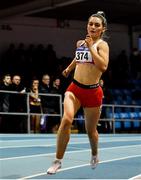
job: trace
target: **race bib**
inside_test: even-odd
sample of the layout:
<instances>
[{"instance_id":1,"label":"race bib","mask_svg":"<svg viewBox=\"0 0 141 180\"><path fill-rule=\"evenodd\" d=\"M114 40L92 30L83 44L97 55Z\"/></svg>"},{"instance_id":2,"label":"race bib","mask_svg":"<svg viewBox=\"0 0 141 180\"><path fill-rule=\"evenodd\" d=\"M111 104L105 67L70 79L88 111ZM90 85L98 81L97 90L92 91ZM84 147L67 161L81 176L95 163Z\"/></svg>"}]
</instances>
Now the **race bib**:
<instances>
[{"instance_id":1,"label":"race bib","mask_svg":"<svg viewBox=\"0 0 141 180\"><path fill-rule=\"evenodd\" d=\"M75 58L77 62L93 62L91 54L89 50L87 49L89 48L77 48L75 55Z\"/></svg>"}]
</instances>

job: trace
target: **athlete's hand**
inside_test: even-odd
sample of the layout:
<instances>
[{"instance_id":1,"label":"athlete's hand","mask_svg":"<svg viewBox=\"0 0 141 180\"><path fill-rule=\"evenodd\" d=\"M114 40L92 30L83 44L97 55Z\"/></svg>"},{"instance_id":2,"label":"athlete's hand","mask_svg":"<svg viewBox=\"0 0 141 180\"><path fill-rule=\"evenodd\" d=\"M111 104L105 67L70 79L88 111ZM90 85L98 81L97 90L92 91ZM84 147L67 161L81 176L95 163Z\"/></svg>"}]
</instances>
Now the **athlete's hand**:
<instances>
[{"instance_id":1,"label":"athlete's hand","mask_svg":"<svg viewBox=\"0 0 141 180\"><path fill-rule=\"evenodd\" d=\"M85 42L88 48L92 46L94 42L93 41L92 37L89 35L87 35L85 39Z\"/></svg>"},{"instance_id":2,"label":"athlete's hand","mask_svg":"<svg viewBox=\"0 0 141 180\"><path fill-rule=\"evenodd\" d=\"M66 68L62 73L63 76L67 78L69 76L70 72L69 68Z\"/></svg>"}]
</instances>

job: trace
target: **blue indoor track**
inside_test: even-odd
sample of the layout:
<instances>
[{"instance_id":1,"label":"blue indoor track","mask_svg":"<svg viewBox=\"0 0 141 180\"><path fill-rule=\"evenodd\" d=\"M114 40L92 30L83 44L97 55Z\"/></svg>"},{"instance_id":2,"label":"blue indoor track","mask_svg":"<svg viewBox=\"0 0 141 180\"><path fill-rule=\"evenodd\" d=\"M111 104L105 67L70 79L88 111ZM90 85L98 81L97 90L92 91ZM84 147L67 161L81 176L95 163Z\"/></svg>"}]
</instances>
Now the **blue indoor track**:
<instances>
[{"instance_id":1,"label":"blue indoor track","mask_svg":"<svg viewBox=\"0 0 141 180\"><path fill-rule=\"evenodd\" d=\"M129 179L131 180L136 179L141 179L141 134L115 134L117 135L109 134L100 134L99 141L99 154L100 162L96 169L92 170L89 164L90 158L90 148L88 139L86 134L72 134L67 150L64 157L63 163L63 167L54 175L47 175L46 171L49 167L54 159L55 154L56 142L56 134L27 134L23 135L19 134L0 134L0 179Z\"/></svg>"}]
</instances>

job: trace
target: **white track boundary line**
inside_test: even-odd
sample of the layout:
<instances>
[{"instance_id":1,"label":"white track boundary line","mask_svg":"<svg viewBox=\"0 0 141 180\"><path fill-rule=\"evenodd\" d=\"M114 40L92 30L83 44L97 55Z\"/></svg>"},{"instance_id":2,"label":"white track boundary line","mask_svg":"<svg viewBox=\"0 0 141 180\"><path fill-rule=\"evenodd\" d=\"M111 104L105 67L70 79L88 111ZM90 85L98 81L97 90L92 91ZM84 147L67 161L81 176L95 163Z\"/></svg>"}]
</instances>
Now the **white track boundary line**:
<instances>
[{"instance_id":1,"label":"white track boundary line","mask_svg":"<svg viewBox=\"0 0 141 180\"><path fill-rule=\"evenodd\" d=\"M39 144L41 145L35 144L37 145L33 144L35 145L26 145L12 146L6 146L0 147L0 149L4 149L9 148L7 149L20 148L24 148L37 147L51 147L57 145L55 143L53 144L47 145L43 145Z\"/></svg>"},{"instance_id":2,"label":"white track boundary line","mask_svg":"<svg viewBox=\"0 0 141 180\"><path fill-rule=\"evenodd\" d=\"M6 158L0 158L0 161L11 160L19 159L30 158L37 157L50 156L56 154L54 153L48 153L44 154L39 154L33 155L21 156ZM114 149L127 148L137 148L137 146L141 146L141 145L131 145L129 146L116 146L118 147L114 146L116 147L103 148L99 148L99 150L110 150ZM81 153L86 152L91 150L89 149L83 149L85 150L70 151L66 151L66 154L73 153Z\"/></svg>"},{"instance_id":3,"label":"white track boundary line","mask_svg":"<svg viewBox=\"0 0 141 180\"><path fill-rule=\"evenodd\" d=\"M139 175L134 176L127 180L141 180L141 174L137 174Z\"/></svg>"},{"instance_id":4,"label":"white track boundary line","mask_svg":"<svg viewBox=\"0 0 141 180\"><path fill-rule=\"evenodd\" d=\"M56 146L56 143L48 145L46 145L42 144L44 145L38 144L40 145L36 144L30 145L26 145L12 146L6 146L0 147L0 149L11 148L24 148L28 147L26 148L31 147L37 147L35 146L42 147L47 147ZM116 139L118 140L113 140L103 141L99 141L99 143L103 143L116 142L132 142L134 140L129 139L128 140L126 139L127 140L123 139L122 140ZM88 139L87 141L84 141L79 144L88 144L89 143ZM69 145L76 144L78 144L78 142L70 142ZM141 141L141 137L140 139L134 139L135 142L136 141Z\"/></svg>"},{"instance_id":5,"label":"white track boundary line","mask_svg":"<svg viewBox=\"0 0 141 180\"><path fill-rule=\"evenodd\" d=\"M106 139L104 138L108 138L112 140L109 140L109 142L112 141L110 142L117 141L130 141L137 140L141 141L141 138L139 136L131 137L123 137L125 136L121 137L117 136L113 137L107 136L109 137L100 136L99 139L104 140ZM51 140L47 138L51 138L56 139L56 136L52 137L51 135L51 137L47 137L46 139L41 137L41 138L34 139L34 138L32 139L27 139L13 140L1 140L0 138L0 143L7 142L13 142L11 143L16 142L30 142L37 141L35 142L40 141L38 142L43 141ZM80 140L86 139L84 140L88 139L88 138L87 134L86 137L80 137L82 136L78 137L80 136L75 137L71 137L71 140L82 139ZM30 137L32 138L32 136Z\"/></svg>"},{"instance_id":6,"label":"white track boundary line","mask_svg":"<svg viewBox=\"0 0 141 180\"><path fill-rule=\"evenodd\" d=\"M112 159L99 162L99 164L111 162L116 161L128 159L130 158L141 157L141 155L136 155L132 156L127 156L125 157ZM46 172L42 173L36 174L28 176L26 176L18 179L16 180L20 180L32 178L44 175L48 175L47 174ZM68 170L82 167L90 165L91 164L82 164L84 165L79 165L66 168L61 169L57 172L65 171Z\"/></svg>"}]
</instances>

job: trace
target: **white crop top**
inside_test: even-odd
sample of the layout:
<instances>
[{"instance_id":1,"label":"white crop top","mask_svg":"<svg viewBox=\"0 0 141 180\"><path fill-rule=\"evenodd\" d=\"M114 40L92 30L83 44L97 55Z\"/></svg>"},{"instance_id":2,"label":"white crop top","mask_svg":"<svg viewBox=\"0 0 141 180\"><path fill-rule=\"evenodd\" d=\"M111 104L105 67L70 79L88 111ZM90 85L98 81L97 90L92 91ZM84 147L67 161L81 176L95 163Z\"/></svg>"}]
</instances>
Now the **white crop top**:
<instances>
[{"instance_id":1,"label":"white crop top","mask_svg":"<svg viewBox=\"0 0 141 180\"><path fill-rule=\"evenodd\" d=\"M81 46L77 48L75 54L75 58L77 63L90 63L94 64L94 59L93 61L92 56L89 50L89 48L84 46L84 43L83 45L79 45ZM95 43L94 43L92 47L97 51L97 46L102 40L101 39L99 40Z\"/></svg>"}]
</instances>

